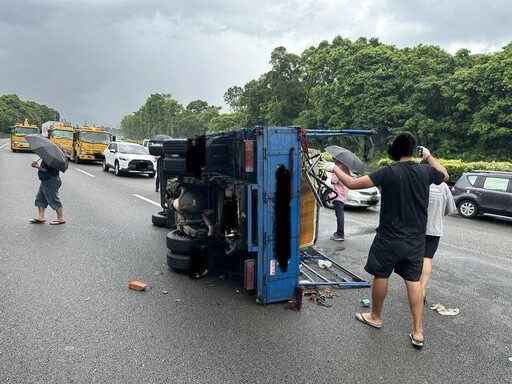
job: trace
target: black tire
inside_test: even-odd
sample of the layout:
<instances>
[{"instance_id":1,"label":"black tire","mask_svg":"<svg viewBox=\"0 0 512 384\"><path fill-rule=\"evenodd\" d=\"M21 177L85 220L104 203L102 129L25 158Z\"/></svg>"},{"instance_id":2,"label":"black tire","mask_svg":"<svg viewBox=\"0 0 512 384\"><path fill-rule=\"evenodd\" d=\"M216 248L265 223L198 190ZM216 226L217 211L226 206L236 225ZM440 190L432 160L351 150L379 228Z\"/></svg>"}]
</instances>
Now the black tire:
<instances>
[{"instance_id":1,"label":"black tire","mask_svg":"<svg viewBox=\"0 0 512 384\"><path fill-rule=\"evenodd\" d=\"M166 154L178 156L184 156L187 154L188 144L188 139L183 138L185 139L172 139L164 140L163 143L163 152Z\"/></svg>"},{"instance_id":2,"label":"black tire","mask_svg":"<svg viewBox=\"0 0 512 384\"><path fill-rule=\"evenodd\" d=\"M323 202L324 207L328 208L329 209L334 209L334 199L328 200L329 196L334 194L335 193L330 190L325 190L322 194L321 198Z\"/></svg>"},{"instance_id":3,"label":"black tire","mask_svg":"<svg viewBox=\"0 0 512 384\"><path fill-rule=\"evenodd\" d=\"M150 143L150 144L148 147L149 154L155 156L163 156L164 154L163 149L163 145L161 144L154 144Z\"/></svg>"},{"instance_id":4,"label":"black tire","mask_svg":"<svg viewBox=\"0 0 512 384\"><path fill-rule=\"evenodd\" d=\"M122 176L123 174L124 173L120 170L119 166L119 162L117 160L114 165L114 172L116 176Z\"/></svg>"},{"instance_id":5,"label":"black tire","mask_svg":"<svg viewBox=\"0 0 512 384\"><path fill-rule=\"evenodd\" d=\"M77 164L80 164L80 160L78 154L75 154L74 158L74 162Z\"/></svg>"},{"instance_id":6,"label":"black tire","mask_svg":"<svg viewBox=\"0 0 512 384\"><path fill-rule=\"evenodd\" d=\"M158 227L163 227L163 228L167 227L167 216L165 211L159 211L161 212L154 213L152 216L152 224Z\"/></svg>"},{"instance_id":7,"label":"black tire","mask_svg":"<svg viewBox=\"0 0 512 384\"><path fill-rule=\"evenodd\" d=\"M165 173L171 176L173 176L181 174L186 172L187 170L186 163L186 159L184 158L169 158L167 157L163 159L163 169Z\"/></svg>"},{"instance_id":8,"label":"black tire","mask_svg":"<svg viewBox=\"0 0 512 384\"><path fill-rule=\"evenodd\" d=\"M102 170L106 172L110 171L109 170L109 167L106 162L106 159L103 159L102 166Z\"/></svg>"},{"instance_id":9,"label":"black tire","mask_svg":"<svg viewBox=\"0 0 512 384\"><path fill-rule=\"evenodd\" d=\"M197 241L177 229L173 229L175 230L169 232L166 237L166 243L167 247L171 252L179 254L189 254L192 246L197 243Z\"/></svg>"},{"instance_id":10,"label":"black tire","mask_svg":"<svg viewBox=\"0 0 512 384\"><path fill-rule=\"evenodd\" d=\"M156 174L155 172L150 172L152 173L148 173L148 175L150 178L154 178Z\"/></svg>"},{"instance_id":11,"label":"black tire","mask_svg":"<svg viewBox=\"0 0 512 384\"><path fill-rule=\"evenodd\" d=\"M167 253L167 263L170 268L178 272L183 272L188 273L190 269L191 260L190 259L190 255L176 254L168 250Z\"/></svg>"},{"instance_id":12,"label":"black tire","mask_svg":"<svg viewBox=\"0 0 512 384\"><path fill-rule=\"evenodd\" d=\"M474 201L470 200L462 200L457 206L459 214L463 217L468 219L473 218L478 214L478 207L476 203Z\"/></svg>"}]
</instances>

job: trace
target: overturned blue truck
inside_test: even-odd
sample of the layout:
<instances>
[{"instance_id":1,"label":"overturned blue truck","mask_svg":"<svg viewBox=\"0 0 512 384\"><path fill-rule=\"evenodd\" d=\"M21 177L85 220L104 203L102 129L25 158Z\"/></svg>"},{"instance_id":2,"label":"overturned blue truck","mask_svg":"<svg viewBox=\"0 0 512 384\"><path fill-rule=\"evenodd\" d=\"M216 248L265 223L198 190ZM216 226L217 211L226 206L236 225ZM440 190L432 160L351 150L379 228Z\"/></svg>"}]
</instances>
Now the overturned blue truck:
<instances>
[{"instance_id":1,"label":"overturned blue truck","mask_svg":"<svg viewBox=\"0 0 512 384\"><path fill-rule=\"evenodd\" d=\"M309 155L307 137L322 137L336 135L351 136L367 156L371 148L371 131L342 130L338 131L307 130L301 127L284 127L266 126L241 129L182 139L170 138L150 143L149 150L152 155L159 156L158 169L162 210L152 216L153 224L171 229L167 236L167 264L171 269L197 277L213 273L226 273L238 277L246 290L255 293L257 302L267 303L291 300L300 285L332 285L342 287L366 287L370 284L310 247L317 241L319 209L322 202L316 192L320 181L313 170L316 160ZM329 266L330 278L320 273L307 261L326 258L335 265ZM364 145L358 141L359 136L364 138Z\"/></svg>"}]
</instances>

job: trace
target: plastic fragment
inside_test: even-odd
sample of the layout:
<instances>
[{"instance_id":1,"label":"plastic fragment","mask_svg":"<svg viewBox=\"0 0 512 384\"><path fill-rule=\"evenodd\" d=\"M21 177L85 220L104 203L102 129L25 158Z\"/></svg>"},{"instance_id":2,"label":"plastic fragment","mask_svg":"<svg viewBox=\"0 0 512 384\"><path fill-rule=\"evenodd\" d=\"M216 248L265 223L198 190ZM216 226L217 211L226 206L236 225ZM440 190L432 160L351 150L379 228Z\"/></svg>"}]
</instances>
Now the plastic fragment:
<instances>
[{"instance_id":1,"label":"plastic fragment","mask_svg":"<svg viewBox=\"0 0 512 384\"><path fill-rule=\"evenodd\" d=\"M128 288L134 290L143 291L146 289L147 285L148 284L138 281L130 281L128 285Z\"/></svg>"}]
</instances>

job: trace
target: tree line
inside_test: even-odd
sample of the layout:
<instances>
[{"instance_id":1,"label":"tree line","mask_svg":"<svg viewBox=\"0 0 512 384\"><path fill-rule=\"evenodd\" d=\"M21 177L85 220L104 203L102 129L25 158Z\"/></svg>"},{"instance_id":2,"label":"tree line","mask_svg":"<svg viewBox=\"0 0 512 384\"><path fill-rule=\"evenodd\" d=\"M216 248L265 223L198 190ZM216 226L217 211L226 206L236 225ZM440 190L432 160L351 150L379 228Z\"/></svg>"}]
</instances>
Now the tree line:
<instances>
[{"instance_id":1,"label":"tree line","mask_svg":"<svg viewBox=\"0 0 512 384\"><path fill-rule=\"evenodd\" d=\"M31 101L23 101L15 94L7 94L0 96L0 133L6 133L10 132L10 128L16 123L23 123L24 119L28 119L29 124L35 124L39 127L46 121L60 121L60 116L59 112L45 105L41 105Z\"/></svg>"},{"instance_id":2,"label":"tree line","mask_svg":"<svg viewBox=\"0 0 512 384\"><path fill-rule=\"evenodd\" d=\"M354 41L338 36L330 43L326 41L307 49L300 55L287 52L284 47L277 47L271 55L272 70L242 86L229 87L224 99L231 107L235 116L242 116L247 124L303 125L309 128L332 129L370 129L375 132L374 139L377 151L384 152L390 139L399 131L408 130L417 136L421 144L434 150L438 156L468 160L510 160L512 133L512 42L495 54L472 54L466 49L461 49L453 55L436 46L426 45L402 48L384 44L377 39L360 38Z\"/></svg>"}]
</instances>

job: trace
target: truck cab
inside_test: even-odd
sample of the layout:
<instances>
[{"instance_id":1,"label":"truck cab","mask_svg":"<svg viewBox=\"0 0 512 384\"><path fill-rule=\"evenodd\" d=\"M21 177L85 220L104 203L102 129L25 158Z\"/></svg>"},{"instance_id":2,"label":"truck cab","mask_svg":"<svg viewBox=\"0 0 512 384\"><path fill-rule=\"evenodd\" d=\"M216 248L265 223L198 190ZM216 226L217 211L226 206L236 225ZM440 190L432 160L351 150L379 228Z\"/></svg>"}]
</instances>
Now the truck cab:
<instances>
[{"instance_id":1,"label":"truck cab","mask_svg":"<svg viewBox=\"0 0 512 384\"><path fill-rule=\"evenodd\" d=\"M103 161L104 157L104 151L112 140L112 135L108 132L99 127L91 126L81 126L74 131L73 150L73 158L77 164L82 161Z\"/></svg>"},{"instance_id":2,"label":"truck cab","mask_svg":"<svg viewBox=\"0 0 512 384\"><path fill-rule=\"evenodd\" d=\"M23 151L31 151L29 143L25 139L26 134L35 134L40 132L37 126L33 124L29 124L28 119L25 119L23 123L17 123L12 127L11 132L11 139L10 143L12 152Z\"/></svg>"},{"instance_id":3,"label":"truck cab","mask_svg":"<svg viewBox=\"0 0 512 384\"><path fill-rule=\"evenodd\" d=\"M72 126L68 126L61 123L54 125L48 132L49 139L57 145L69 159L73 159L73 145L74 129Z\"/></svg>"}]
</instances>

